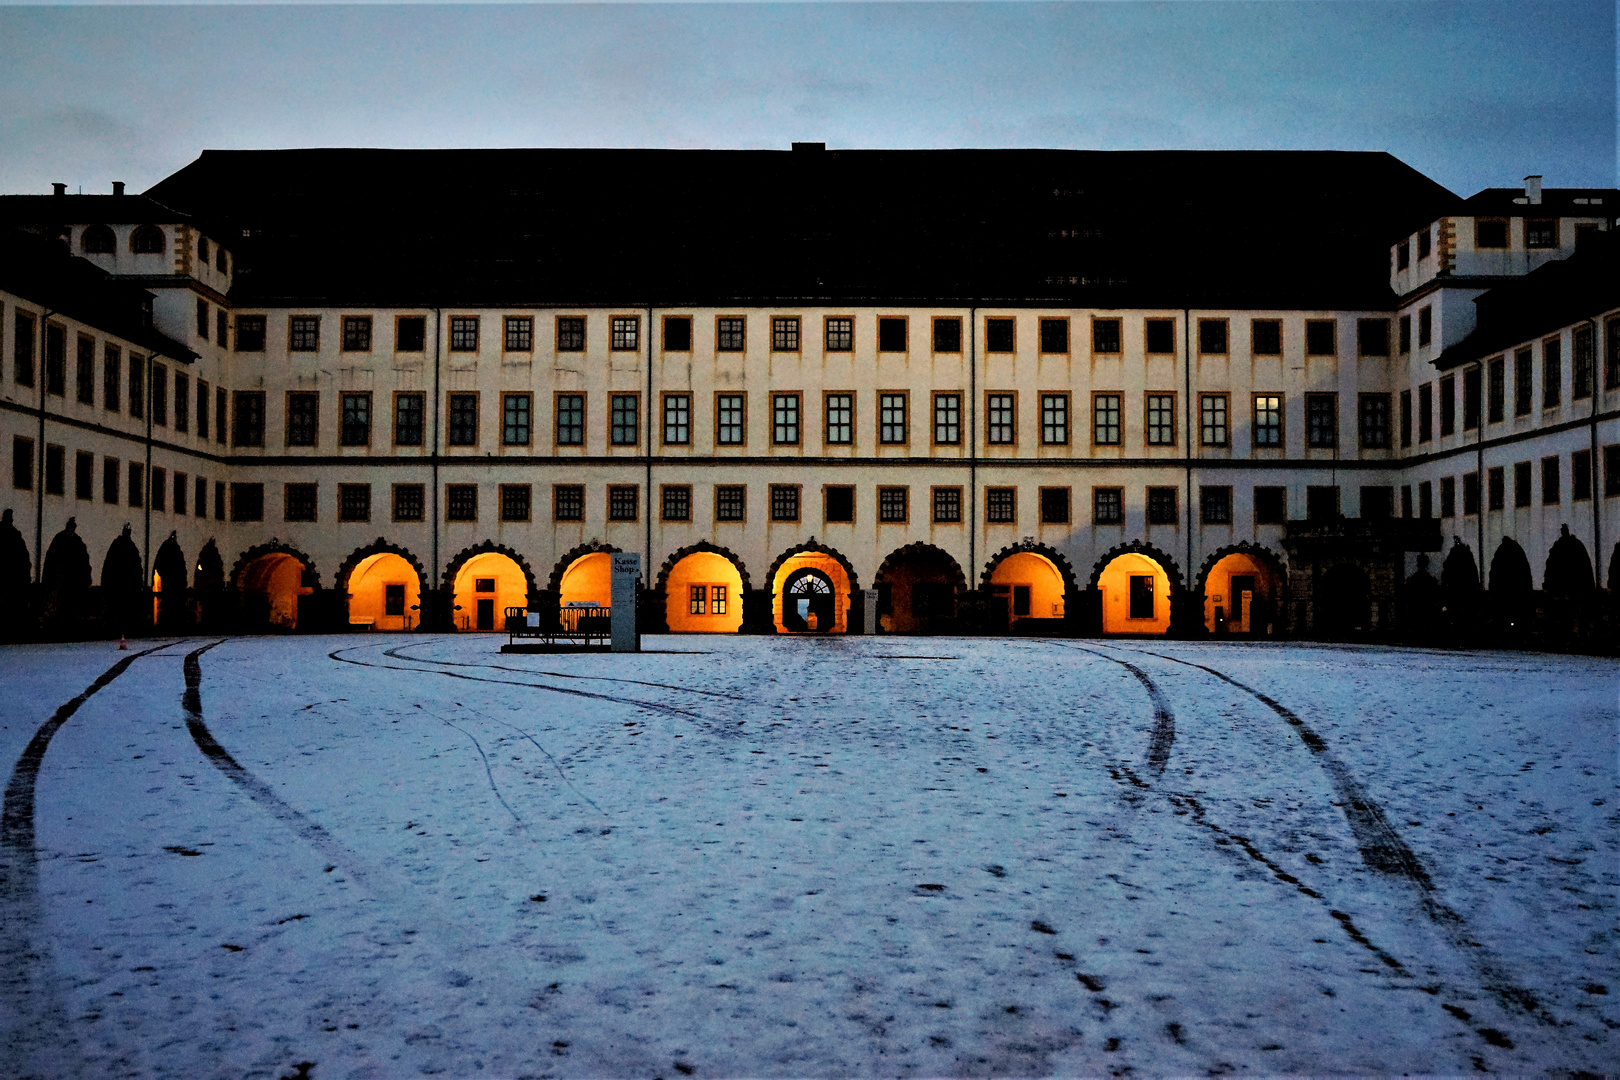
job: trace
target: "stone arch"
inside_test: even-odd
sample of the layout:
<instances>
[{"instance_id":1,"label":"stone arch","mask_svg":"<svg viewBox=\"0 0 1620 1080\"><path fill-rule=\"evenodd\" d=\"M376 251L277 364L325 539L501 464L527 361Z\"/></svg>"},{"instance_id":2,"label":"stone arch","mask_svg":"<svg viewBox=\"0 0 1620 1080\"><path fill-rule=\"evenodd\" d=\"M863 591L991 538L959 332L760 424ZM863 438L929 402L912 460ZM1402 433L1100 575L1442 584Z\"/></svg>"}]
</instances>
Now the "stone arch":
<instances>
[{"instance_id":1,"label":"stone arch","mask_svg":"<svg viewBox=\"0 0 1620 1080\"><path fill-rule=\"evenodd\" d=\"M214 539L210 538L199 553L194 579L194 588L200 591L214 591L224 588L225 576L223 562Z\"/></svg>"},{"instance_id":2,"label":"stone arch","mask_svg":"<svg viewBox=\"0 0 1620 1080\"><path fill-rule=\"evenodd\" d=\"M48 588L61 592L81 592L89 588L91 581L89 554L82 539L77 534L76 518L70 517L61 531L56 534L48 547L43 565L42 580Z\"/></svg>"},{"instance_id":3,"label":"stone arch","mask_svg":"<svg viewBox=\"0 0 1620 1080\"><path fill-rule=\"evenodd\" d=\"M372 542L357 549L349 555L341 565L335 576L334 588L342 592L347 592L351 575L361 562L374 555L385 554L397 555L405 560L416 572L420 588L426 588L429 580L424 565L408 549L388 542L382 537L378 537Z\"/></svg>"},{"instance_id":4,"label":"stone arch","mask_svg":"<svg viewBox=\"0 0 1620 1080\"><path fill-rule=\"evenodd\" d=\"M301 583L303 587L320 588L319 573L314 562L307 554L274 538L269 542L248 548L238 558L233 566L229 580L232 589L239 589L242 572L256 560L266 555L277 554L285 554L298 560L304 567Z\"/></svg>"},{"instance_id":5,"label":"stone arch","mask_svg":"<svg viewBox=\"0 0 1620 1080\"><path fill-rule=\"evenodd\" d=\"M20 532L13 524L13 511L9 508L0 513L0 597L13 598L20 601L29 584L32 566L27 544Z\"/></svg>"},{"instance_id":6,"label":"stone arch","mask_svg":"<svg viewBox=\"0 0 1620 1080\"><path fill-rule=\"evenodd\" d=\"M166 249L166 239L162 229L152 224L142 224L132 231L129 242L131 252L135 254L163 254Z\"/></svg>"},{"instance_id":7,"label":"stone arch","mask_svg":"<svg viewBox=\"0 0 1620 1080\"><path fill-rule=\"evenodd\" d=\"M120 535L112 542L104 559L100 580L101 588L110 591L137 591L141 590L142 563L139 551L131 536L131 526L126 523Z\"/></svg>"},{"instance_id":8,"label":"stone arch","mask_svg":"<svg viewBox=\"0 0 1620 1080\"><path fill-rule=\"evenodd\" d=\"M1009 557L1022 553L1036 554L1046 558L1057 568L1067 591L1074 592L1078 588L1074 570L1067 558L1054 548L1036 541L1028 536L1001 549L989 558L981 572L981 587L988 587L996 568Z\"/></svg>"},{"instance_id":9,"label":"stone arch","mask_svg":"<svg viewBox=\"0 0 1620 1080\"><path fill-rule=\"evenodd\" d=\"M877 591L876 613L881 631L892 633L949 633L958 630L962 602L969 585L960 563L944 549L926 542L914 542L894 550L885 558L875 574L872 587Z\"/></svg>"},{"instance_id":10,"label":"stone arch","mask_svg":"<svg viewBox=\"0 0 1620 1080\"><path fill-rule=\"evenodd\" d=\"M177 532L171 531L170 535L163 543L154 557L153 572L163 580L163 591L173 590L184 591L189 576L187 560L178 543Z\"/></svg>"},{"instance_id":11,"label":"stone arch","mask_svg":"<svg viewBox=\"0 0 1620 1080\"><path fill-rule=\"evenodd\" d=\"M1287 571L1285 560L1263 545L1241 540L1238 544L1227 545L1216 549L1202 564L1197 574L1196 583L1197 591L1201 594L1207 589L1209 576L1219 562L1229 556L1235 554L1245 555L1264 564L1278 577L1280 582L1286 583Z\"/></svg>"},{"instance_id":12,"label":"stone arch","mask_svg":"<svg viewBox=\"0 0 1620 1080\"><path fill-rule=\"evenodd\" d=\"M1488 582L1490 593L1502 595L1529 595L1534 589L1533 575L1524 549L1512 537L1503 537L1491 561Z\"/></svg>"},{"instance_id":13,"label":"stone arch","mask_svg":"<svg viewBox=\"0 0 1620 1080\"><path fill-rule=\"evenodd\" d=\"M81 250L87 254L114 254L116 250L116 238L111 228L103 224L89 225L82 231L80 239Z\"/></svg>"},{"instance_id":14,"label":"stone arch","mask_svg":"<svg viewBox=\"0 0 1620 1080\"><path fill-rule=\"evenodd\" d=\"M838 563L848 577L851 592L859 590L858 577L848 559L835 549L820 543L812 536L809 540L791 547L784 551L771 565L767 574L767 579L773 589L777 573L786 562L795 556L806 553L815 553L828 556ZM748 581L746 572L743 576L746 585Z\"/></svg>"},{"instance_id":15,"label":"stone arch","mask_svg":"<svg viewBox=\"0 0 1620 1080\"><path fill-rule=\"evenodd\" d=\"M1275 632L1278 616L1285 608L1288 578L1284 560L1267 547L1246 540L1218 548L1202 563L1195 580L1196 597L1203 626L1208 633L1262 636ZM1241 584L1246 580L1254 586L1253 591L1242 591ZM1259 574L1249 574L1250 568L1258 568Z\"/></svg>"},{"instance_id":16,"label":"stone arch","mask_svg":"<svg viewBox=\"0 0 1620 1080\"><path fill-rule=\"evenodd\" d=\"M656 588L662 590L666 588L670 573L684 559L690 555L701 552L715 554L729 561L738 571L744 590L752 588L750 576L743 561L727 548L715 545L707 541L699 541L673 552L662 565L656 580Z\"/></svg>"},{"instance_id":17,"label":"stone arch","mask_svg":"<svg viewBox=\"0 0 1620 1080\"><path fill-rule=\"evenodd\" d=\"M1570 532L1567 524L1561 526L1560 536L1551 547L1544 569L1543 590L1550 594L1575 596L1588 594L1595 588L1592 561L1583 542Z\"/></svg>"},{"instance_id":18,"label":"stone arch","mask_svg":"<svg viewBox=\"0 0 1620 1080\"><path fill-rule=\"evenodd\" d=\"M942 558L954 573L956 587L965 591L969 585L959 562L945 550L935 545L924 542L916 542L901 547L890 553L879 567L874 577L874 584L881 584L897 563L909 557L917 556Z\"/></svg>"},{"instance_id":19,"label":"stone arch","mask_svg":"<svg viewBox=\"0 0 1620 1080\"><path fill-rule=\"evenodd\" d=\"M554 566L547 581L546 590L552 593L559 592L563 577L575 561L586 555L598 553L613 554L622 552L622 548L593 539L587 542L576 546L563 554Z\"/></svg>"},{"instance_id":20,"label":"stone arch","mask_svg":"<svg viewBox=\"0 0 1620 1080\"><path fill-rule=\"evenodd\" d=\"M1139 541L1131 541L1111 548L1096 562L1088 582L1088 588L1097 589L1104 572L1115 559L1123 555L1136 554L1146 557L1159 564L1166 574L1172 595L1179 594L1185 587L1182 573L1174 559L1156 546ZM1049 549L1040 552L1047 555Z\"/></svg>"},{"instance_id":21,"label":"stone arch","mask_svg":"<svg viewBox=\"0 0 1620 1080\"><path fill-rule=\"evenodd\" d=\"M1442 590L1448 593L1472 593L1480 590L1480 581L1476 562L1471 547L1454 535L1454 544L1443 560L1440 581Z\"/></svg>"},{"instance_id":22,"label":"stone arch","mask_svg":"<svg viewBox=\"0 0 1620 1080\"><path fill-rule=\"evenodd\" d=\"M536 580L532 569L526 560L512 548L487 540L466 548L453 557L444 570L441 580L443 589L454 592L456 578L462 567L473 558L480 555L492 553L499 554L511 559L520 569L524 577L531 600L538 591Z\"/></svg>"}]
</instances>

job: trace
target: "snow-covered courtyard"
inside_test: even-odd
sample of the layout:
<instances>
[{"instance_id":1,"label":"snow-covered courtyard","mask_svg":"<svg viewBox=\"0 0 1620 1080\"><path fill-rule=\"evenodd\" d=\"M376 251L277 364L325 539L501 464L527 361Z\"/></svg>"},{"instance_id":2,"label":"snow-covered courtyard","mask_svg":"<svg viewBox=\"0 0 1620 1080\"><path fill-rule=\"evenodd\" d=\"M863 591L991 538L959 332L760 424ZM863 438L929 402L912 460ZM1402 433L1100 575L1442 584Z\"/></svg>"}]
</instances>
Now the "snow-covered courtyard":
<instances>
[{"instance_id":1,"label":"snow-covered courtyard","mask_svg":"<svg viewBox=\"0 0 1620 1080\"><path fill-rule=\"evenodd\" d=\"M0 745L7 774L0 896L4 1076L393 1077L417 1075L646 1077L1612 1071L1619 1058L1617 663L1593 658L1345 647L939 638L645 638L643 655L500 655L501 637L298 637L16 647L0 650Z\"/></svg>"}]
</instances>

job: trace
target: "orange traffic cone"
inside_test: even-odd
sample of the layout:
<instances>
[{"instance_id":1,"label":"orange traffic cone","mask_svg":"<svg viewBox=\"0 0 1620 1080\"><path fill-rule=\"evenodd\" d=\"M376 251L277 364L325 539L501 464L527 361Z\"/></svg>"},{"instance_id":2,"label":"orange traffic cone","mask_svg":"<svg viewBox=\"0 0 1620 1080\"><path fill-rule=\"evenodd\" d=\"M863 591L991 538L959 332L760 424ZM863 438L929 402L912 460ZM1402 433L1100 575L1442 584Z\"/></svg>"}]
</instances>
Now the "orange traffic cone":
<instances>
[{"instance_id":1,"label":"orange traffic cone","mask_svg":"<svg viewBox=\"0 0 1620 1080\"><path fill-rule=\"evenodd\" d=\"M128 646L127 643L127 638L121 634L120 641L118 647L120 651L127 651Z\"/></svg>"}]
</instances>

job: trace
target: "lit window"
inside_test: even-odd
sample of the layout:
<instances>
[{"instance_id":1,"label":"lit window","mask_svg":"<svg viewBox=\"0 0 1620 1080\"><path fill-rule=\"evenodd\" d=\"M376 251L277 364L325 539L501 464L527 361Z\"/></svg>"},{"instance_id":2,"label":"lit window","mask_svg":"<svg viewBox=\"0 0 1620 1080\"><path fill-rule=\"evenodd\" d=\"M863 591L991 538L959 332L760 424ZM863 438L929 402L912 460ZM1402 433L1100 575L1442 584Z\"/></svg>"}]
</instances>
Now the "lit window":
<instances>
[{"instance_id":1,"label":"lit window","mask_svg":"<svg viewBox=\"0 0 1620 1080\"><path fill-rule=\"evenodd\" d=\"M585 398L580 394L558 394L556 398L556 443L560 446L577 446L584 444Z\"/></svg>"},{"instance_id":2,"label":"lit window","mask_svg":"<svg viewBox=\"0 0 1620 1080\"><path fill-rule=\"evenodd\" d=\"M716 396L716 445L743 445L745 441L745 397L739 394L722 394Z\"/></svg>"},{"instance_id":3,"label":"lit window","mask_svg":"<svg viewBox=\"0 0 1620 1080\"><path fill-rule=\"evenodd\" d=\"M722 316L716 320L716 347L718 351L744 351L746 343L745 319L740 316Z\"/></svg>"},{"instance_id":4,"label":"lit window","mask_svg":"<svg viewBox=\"0 0 1620 1080\"><path fill-rule=\"evenodd\" d=\"M772 318L772 347L773 351L798 352L800 347L800 319L795 316L783 316Z\"/></svg>"},{"instance_id":5,"label":"lit window","mask_svg":"<svg viewBox=\"0 0 1620 1080\"><path fill-rule=\"evenodd\" d=\"M829 444L851 444L853 440L853 395L845 393L826 394L825 401L826 435L824 440Z\"/></svg>"},{"instance_id":6,"label":"lit window","mask_svg":"<svg viewBox=\"0 0 1620 1080\"><path fill-rule=\"evenodd\" d=\"M1094 442L1098 445L1119 445L1121 441L1121 394L1096 394L1093 399L1094 407Z\"/></svg>"},{"instance_id":7,"label":"lit window","mask_svg":"<svg viewBox=\"0 0 1620 1080\"><path fill-rule=\"evenodd\" d=\"M506 394L503 399L503 441L504 445L527 446L531 442L531 419L532 397L526 393Z\"/></svg>"},{"instance_id":8,"label":"lit window","mask_svg":"<svg viewBox=\"0 0 1620 1080\"><path fill-rule=\"evenodd\" d=\"M796 445L800 442L799 427L799 408L800 398L798 394L775 394L773 398L773 442L780 445Z\"/></svg>"},{"instance_id":9,"label":"lit window","mask_svg":"<svg viewBox=\"0 0 1620 1080\"><path fill-rule=\"evenodd\" d=\"M986 442L991 445L1010 445L1016 442L1014 394L1008 393L989 393L986 398Z\"/></svg>"},{"instance_id":10,"label":"lit window","mask_svg":"<svg viewBox=\"0 0 1620 1080\"><path fill-rule=\"evenodd\" d=\"M663 442L669 445L687 445L690 441L690 396L683 394L669 394L664 397L664 427Z\"/></svg>"},{"instance_id":11,"label":"lit window","mask_svg":"<svg viewBox=\"0 0 1620 1080\"><path fill-rule=\"evenodd\" d=\"M904 444L907 440L906 394L881 394L879 403L880 419L880 443L892 445Z\"/></svg>"},{"instance_id":12,"label":"lit window","mask_svg":"<svg viewBox=\"0 0 1620 1080\"><path fill-rule=\"evenodd\" d=\"M613 316L610 323L610 348L614 351L636 351L639 347L639 319L633 316Z\"/></svg>"},{"instance_id":13,"label":"lit window","mask_svg":"<svg viewBox=\"0 0 1620 1080\"><path fill-rule=\"evenodd\" d=\"M1253 399L1253 442L1256 447L1280 447L1282 443L1282 395L1255 395Z\"/></svg>"},{"instance_id":14,"label":"lit window","mask_svg":"<svg viewBox=\"0 0 1620 1080\"><path fill-rule=\"evenodd\" d=\"M948 394L934 394L934 443L945 445L959 445L961 441L961 395L952 393Z\"/></svg>"},{"instance_id":15,"label":"lit window","mask_svg":"<svg viewBox=\"0 0 1620 1080\"><path fill-rule=\"evenodd\" d=\"M1200 396L1200 422L1201 444L1210 447L1223 447L1227 445L1229 437L1228 416L1228 397L1223 394L1205 394Z\"/></svg>"},{"instance_id":16,"label":"lit window","mask_svg":"<svg viewBox=\"0 0 1620 1080\"><path fill-rule=\"evenodd\" d=\"M613 394L610 401L610 439L613 446L635 446L639 444L639 397L632 394Z\"/></svg>"},{"instance_id":17,"label":"lit window","mask_svg":"<svg viewBox=\"0 0 1620 1080\"><path fill-rule=\"evenodd\" d=\"M1145 397L1146 409L1147 444L1151 446L1174 446L1176 442L1174 415L1175 398L1173 394L1151 393Z\"/></svg>"}]
</instances>

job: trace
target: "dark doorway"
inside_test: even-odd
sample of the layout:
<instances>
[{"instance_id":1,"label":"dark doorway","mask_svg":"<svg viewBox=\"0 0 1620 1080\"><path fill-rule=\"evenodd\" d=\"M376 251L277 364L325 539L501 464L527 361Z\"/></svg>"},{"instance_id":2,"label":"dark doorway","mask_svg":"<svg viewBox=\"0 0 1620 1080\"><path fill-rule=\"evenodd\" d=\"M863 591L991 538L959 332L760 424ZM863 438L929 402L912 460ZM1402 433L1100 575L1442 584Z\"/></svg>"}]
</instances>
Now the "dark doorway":
<instances>
[{"instance_id":1,"label":"dark doorway","mask_svg":"<svg viewBox=\"0 0 1620 1080\"><path fill-rule=\"evenodd\" d=\"M1354 564L1342 564L1329 570L1319 579L1315 599L1315 625L1318 632L1327 636L1341 638L1355 636L1371 629L1370 588L1366 574Z\"/></svg>"},{"instance_id":2,"label":"dark doorway","mask_svg":"<svg viewBox=\"0 0 1620 1080\"><path fill-rule=\"evenodd\" d=\"M1129 619L1155 619L1154 577L1150 575L1131 575L1130 583Z\"/></svg>"},{"instance_id":3,"label":"dark doorway","mask_svg":"<svg viewBox=\"0 0 1620 1080\"><path fill-rule=\"evenodd\" d=\"M831 579L819 571L807 568L793 573L784 584L782 616L783 626L791 632L826 632L832 628L835 618L836 593Z\"/></svg>"},{"instance_id":4,"label":"dark doorway","mask_svg":"<svg viewBox=\"0 0 1620 1080\"><path fill-rule=\"evenodd\" d=\"M482 631L493 631L495 627L495 598L479 597L477 601L476 620L476 629Z\"/></svg>"},{"instance_id":5,"label":"dark doorway","mask_svg":"<svg viewBox=\"0 0 1620 1080\"><path fill-rule=\"evenodd\" d=\"M1029 585L1013 585L1012 590L1012 616L1017 617L1028 617L1031 613L1031 591Z\"/></svg>"},{"instance_id":6,"label":"dark doorway","mask_svg":"<svg viewBox=\"0 0 1620 1080\"><path fill-rule=\"evenodd\" d=\"M384 615L389 616L405 616L405 584L386 584L385 589L385 606Z\"/></svg>"},{"instance_id":7,"label":"dark doorway","mask_svg":"<svg viewBox=\"0 0 1620 1080\"><path fill-rule=\"evenodd\" d=\"M1256 578L1251 575L1235 575L1230 578L1231 595L1230 600L1231 613L1227 626L1228 632L1245 633L1252 629L1251 620L1254 597L1256 593Z\"/></svg>"}]
</instances>

